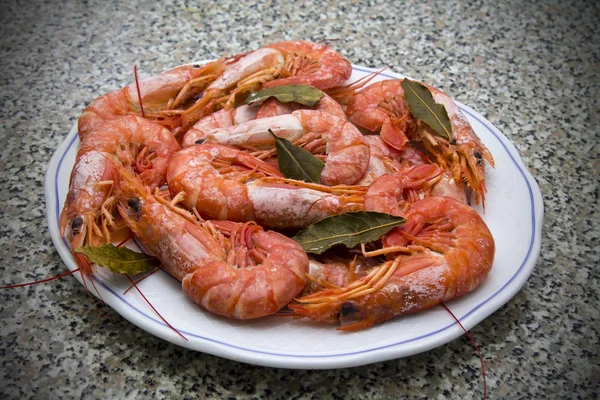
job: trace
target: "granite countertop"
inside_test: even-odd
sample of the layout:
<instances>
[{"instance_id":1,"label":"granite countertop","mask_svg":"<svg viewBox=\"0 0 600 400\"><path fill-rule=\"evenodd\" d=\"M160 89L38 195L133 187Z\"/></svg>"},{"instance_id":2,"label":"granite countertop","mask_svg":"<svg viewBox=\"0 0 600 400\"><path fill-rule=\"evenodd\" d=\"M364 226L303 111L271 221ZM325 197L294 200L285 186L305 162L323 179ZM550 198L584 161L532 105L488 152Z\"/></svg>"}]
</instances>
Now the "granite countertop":
<instances>
[{"instance_id":1,"label":"granite countertop","mask_svg":"<svg viewBox=\"0 0 600 400\"><path fill-rule=\"evenodd\" d=\"M46 221L43 182L49 160L87 103L96 97L130 82L135 63L144 77L180 64L258 48L265 43L286 39L334 40L329 43L354 63L372 67L390 66L395 70L436 86L484 115L513 142L542 190L545 212L540 259L527 283L508 303L471 330L486 362L489 399L546 398L597 398L600 392L599 244L598 185L599 156L600 4L593 1L410 1L394 4L385 1L299 2L252 4L224 0L219 2L153 1L128 2L78 1L59 2L7 0L0 5L0 82L0 186L0 281L2 285L45 278L67 270L52 244ZM0 398L275 398L279 399L340 398L481 398L482 392L478 357L465 336L430 351L410 357L340 370L290 370L252 366L181 348L146 333L106 306L96 311L82 285L70 276L47 284L0 291Z\"/></svg>"}]
</instances>

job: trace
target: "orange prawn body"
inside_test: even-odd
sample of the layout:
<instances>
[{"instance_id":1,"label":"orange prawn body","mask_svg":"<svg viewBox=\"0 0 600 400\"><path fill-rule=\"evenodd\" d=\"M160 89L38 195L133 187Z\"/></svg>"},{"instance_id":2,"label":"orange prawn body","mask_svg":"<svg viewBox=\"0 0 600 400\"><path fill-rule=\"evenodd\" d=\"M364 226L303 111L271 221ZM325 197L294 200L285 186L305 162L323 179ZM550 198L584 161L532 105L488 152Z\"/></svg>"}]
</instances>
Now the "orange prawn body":
<instances>
[{"instance_id":1,"label":"orange prawn body","mask_svg":"<svg viewBox=\"0 0 600 400\"><path fill-rule=\"evenodd\" d=\"M476 211L464 204L448 197L430 197L413 204L406 216L408 222L404 233L408 244L395 250L399 255L383 264L367 275L341 288L330 288L298 299L290 308L301 315L317 321L336 322L341 320L343 324L339 329L346 330L363 329L399 315L420 311L468 293L478 287L488 274L493 262L495 250L494 240L488 228Z\"/></svg>"},{"instance_id":2,"label":"orange prawn body","mask_svg":"<svg viewBox=\"0 0 600 400\"><path fill-rule=\"evenodd\" d=\"M295 41L285 41L272 44L265 47L277 50L284 56L286 73L291 76L281 78L268 82L263 86L268 87L295 84L303 84L312 86L322 90L331 88L342 85L345 81L349 79L352 73L352 67L349 61L336 52L331 49L326 45L297 40Z\"/></svg>"},{"instance_id":3,"label":"orange prawn body","mask_svg":"<svg viewBox=\"0 0 600 400\"><path fill-rule=\"evenodd\" d=\"M429 163L406 168L399 165L395 175L381 175L370 187L352 186L327 186L284 179L277 169L241 150L229 146L206 142L182 150L174 154L169 162L167 181L172 197L182 196L181 204L189 210L196 210L203 218L236 221L253 221L270 228L304 228L326 217L352 211L369 210L401 215L408 201L416 201L421 196L425 196L441 175L441 169Z\"/></svg>"},{"instance_id":4,"label":"orange prawn body","mask_svg":"<svg viewBox=\"0 0 600 400\"><path fill-rule=\"evenodd\" d=\"M201 118L220 108L231 108L248 94L263 87L294 84L304 84L313 86L322 90L341 85L351 76L352 70L351 64L343 56L324 45L302 41L283 41L266 46L238 57L234 57L219 77L207 87L202 96L194 105L186 110L182 115L184 129L188 129Z\"/></svg>"},{"instance_id":5,"label":"orange prawn body","mask_svg":"<svg viewBox=\"0 0 600 400\"><path fill-rule=\"evenodd\" d=\"M113 162L115 155L121 162L133 165L143 183L152 188L160 186L165 182L167 161L172 154L179 149L179 144L157 115L151 119L139 116L143 113L140 97L147 117L173 106L194 96L220 74L224 66L222 61L201 65L182 66L103 95L94 100L87 106L78 120L78 134L81 142L70 178L69 191L60 216L61 235L69 241L72 250L87 244L96 245L111 241L111 231L117 229L113 216L114 199L111 195L114 183L118 178ZM86 258L82 254L72 253L78 264L87 275L91 275L91 268Z\"/></svg>"},{"instance_id":6,"label":"orange prawn body","mask_svg":"<svg viewBox=\"0 0 600 400\"><path fill-rule=\"evenodd\" d=\"M213 130L205 139L210 142L232 145L248 149L271 149L275 147L275 142L270 132L303 146L314 154L327 154L326 164L321 173L321 182L327 186L355 184L364 174L369 164L370 149L361 132L344 118L340 118L324 111L310 110L297 110L292 113L254 120L234 126Z\"/></svg>"},{"instance_id":7,"label":"orange prawn body","mask_svg":"<svg viewBox=\"0 0 600 400\"><path fill-rule=\"evenodd\" d=\"M395 79L376 82L368 86L350 98L346 110L347 118L354 124L370 131L379 133L382 139L389 145L398 150L402 150L409 139L407 135L414 122L404 98L404 91L401 85L402 80Z\"/></svg>"},{"instance_id":8,"label":"orange prawn body","mask_svg":"<svg viewBox=\"0 0 600 400\"><path fill-rule=\"evenodd\" d=\"M169 189L173 197L182 192L186 194L181 203L190 210L195 208L205 218L213 219L239 221L248 221L255 220L254 208L245 183L252 178L256 178L268 176L277 177L282 177L281 173L274 167L236 148L212 143L206 143L189 147L174 154L169 163L167 178Z\"/></svg>"},{"instance_id":9,"label":"orange prawn body","mask_svg":"<svg viewBox=\"0 0 600 400\"><path fill-rule=\"evenodd\" d=\"M98 131L98 123L128 115L142 115L142 105L140 105L140 96L145 116L155 119L158 123L167 116L159 114L167 109L176 107L197 95L221 74L225 66L224 61L220 60L203 65L189 65L181 66L110 92L97 98L86 107L78 120L78 132L81 140L88 134ZM138 97L138 87L140 92ZM166 120L161 123L166 124Z\"/></svg>"},{"instance_id":10,"label":"orange prawn body","mask_svg":"<svg viewBox=\"0 0 600 400\"><path fill-rule=\"evenodd\" d=\"M60 225L61 235L69 241L72 250L87 244L96 245L111 241L110 231L116 228L112 211L114 204L114 198L111 193L118 178L113 162L115 156L134 166L142 182L152 188L160 186L165 182L167 161L173 153L179 149L179 145L171 133L165 128L144 118L132 115L103 121L98 115L93 118L96 129L83 137L70 178L69 190L60 217ZM77 253L73 253L79 265L89 277L91 270L84 256Z\"/></svg>"},{"instance_id":11,"label":"orange prawn body","mask_svg":"<svg viewBox=\"0 0 600 400\"><path fill-rule=\"evenodd\" d=\"M262 226L273 228L290 228L305 227L325 217L348 211L357 210L362 205L351 200L345 195L339 195L330 192L329 188L322 185L310 185L306 187L300 182L285 180L277 169L241 150L228 146L208 142L186 148L174 154L170 160L167 175L169 190L174 197L184 195L181 204L189 210L195 209L203 218L235 221L239 222L256 221Z\"/></svg>"},{"instance_id":12,"label":"orange prawn body","mask_svg":"<svg viewBox=\"0 0 600 400\"><path fill-rule=\"evenodd\" d=\"M350 121L363 128L380 134L382 139L389 145L399 150L403 150L409 139L420 142L436 163L447 170L457 186L465 183L473 190L477 203L484 203L486 190L485 183L484 159L493 167L494 163L493 157L474 132L468 121L456 104L448 95L437 89L426 85L436 102L445 106L452 128L452 138L449 140L436 134L425 124L415 119L410 112L404 96L401 78L375 82L356 93L349 100L346 112Z\"/></svg>"},{"instance_id":13,"label":"orange prawn body","mask_svg":"<svg viewBox=\"0 0 600 400\"><path fill-rule=\"evenodd\" d=\"M227 221L198 222L193 215L147 192L146 188L131 172L121 168L121 179L117 193L119 212L129 227L148 249L160 259L165 270L181 281L184 292L194 301L210 312L235 319L252 319L272 314L289 303L306 285L305 275L308 270L308 257L301 247L294 241L278 233L266 231L254 223L235 223Z\"/></svg>"}]
</instances>

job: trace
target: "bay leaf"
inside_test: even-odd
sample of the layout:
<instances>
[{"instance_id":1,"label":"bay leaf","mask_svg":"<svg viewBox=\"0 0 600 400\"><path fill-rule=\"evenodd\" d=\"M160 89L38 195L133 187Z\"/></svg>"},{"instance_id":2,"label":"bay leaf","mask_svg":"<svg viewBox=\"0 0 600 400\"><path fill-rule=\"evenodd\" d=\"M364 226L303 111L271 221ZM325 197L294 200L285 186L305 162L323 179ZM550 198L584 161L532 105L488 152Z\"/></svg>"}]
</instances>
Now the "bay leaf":
<instances>
[{"instance_id":1,"label":"bay leaf","mask_svg":"<svg viewBox=\"0 0 600 400\"><path fill-rule=\"evenodd\" d=\"M405 219L401 217L397 217L384 213L365 211L358 211L332 216L324 219L312 225L296 234L292 239L299 243L307 253L311 253L320 254L333 246L342 244L349 248L352 248L362 243L367 243L378 239L393 228L404 224Z\"/></svg>"},{"instance_id":2,"label":"bay leaf","mask_svg":"<svg viewBox=\"0 0 600 400\"><path fill-rule=\"evenodd\" d=\"M322 91L314 87L307 85L301 85L296 84L292 85L277 86L268 88L264 88L256 92L251 93L246 99L246 104L260 104L270 97L274 97L282 103L295 102L311 107L312 107L325 95Z\"/></svg>"},{"instance_id":3,"label":"bay leaf","mask_svg":"<svg viewBox=\"0 0 600 400\"><path fill-rule=\"evenodd\" d=\"M305 149L294 145L288 139L277 137L269 128L269 131L274 137L279 169L286 178L298 180L313 183L320 183L321 176L321 172L324 167L324 162Z\"/></svg>"},{"instance_id":4,"label":"bay leaf","mask_svg":"<svg viewBox=\"0 0 600 400\"><path fill-rule=\"evenodd\" d=\"M401 84L404 91L405 99L413 116L423 121L429 126L440 136L450 140L452 137L452 129L446 108L442 104L436 103L429 89L425 86L418 82L404 79Z\"/></svg>"},{"instance_id":5,"label":"bay leaf","mask_svg":"<svg viewBox=\"0 0 600 400\"><path fill-rule=\"evenodd\" d=\"M160 265L160 261L156 257L143 253L139 253L124 247L117 247L112 244L102 244L98 246L87 245L83 247L75 248L75 252L84 254L90 261L111 270L112 272L122 274L126 273L132 275L146 272L156 266Z\"/></svg>"}]
</instances>

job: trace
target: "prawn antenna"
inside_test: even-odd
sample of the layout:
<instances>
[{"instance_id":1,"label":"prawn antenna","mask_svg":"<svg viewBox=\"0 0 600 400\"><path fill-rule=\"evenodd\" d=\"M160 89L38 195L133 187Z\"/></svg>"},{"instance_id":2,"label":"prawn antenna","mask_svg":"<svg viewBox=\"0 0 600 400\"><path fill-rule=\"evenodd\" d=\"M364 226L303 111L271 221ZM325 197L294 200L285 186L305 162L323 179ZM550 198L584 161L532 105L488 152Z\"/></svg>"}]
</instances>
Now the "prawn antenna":
<instances>
[{"instance_id":1,"label":"prawn antenna","mask_svg":"<svg viewBox=\"0 0 600 400\"><path fill-rule=\"evenodd\" d=\"M330 42L340 41L342 39L338 38L324 38L326 39L322 39L316 43L323 44L328 44Z\"/></svg>"},{"instance_id":2,"label":"prawn antenna","mask_svg":"<svg viewBox=\"0 0 600 400\"><path fill-rule=\"evenodd\" d=\"M474 347L478 355L480 362L484 388L483 389L483 400L487 399L486 398L487 390L484 362L479 349L474 339L468 331L464 327L459 320L443 302L439 304L441 304L445 309L454 319L462 329L470 340Z\"/></svg>"},{"instance_id":3,"label":"prawn antenna","mask_svg":"<svg viewBox=\"0 0 600 400\"><path fill-rule=\"evenodd\" d=\"M0 287L0 289L10 289L19 287L23 287L42 283L58 279L68 275L70 275L80 270L80 268L77 268L77 269L70 271L48 278L42 280L24 283Z\"/></svg>"},{"instance_id":4,"label":"prawn antenna","mask_svg":"<svg viewBox=\"0 0 600 400\"><path fill-rule=\"evenodd\" d=\"M131 278L129 274L125 274L125 275L133 286L142 297L152 309L165 323L165 324L181 337L185 340L188 341L188 339L180 332L167 321L158 311L151 303L142 292L137 285L135 281Z\"/></svg>"},{"instance_id":5,"label":"prawn antenna","mask_svg":"<svg viewBox=\"0 0 600 400\"><path fill-rule=\"evenodd\" d=\"M137 65L134 65L134 74L136 86L141 112L142 117L145 117L144 107L143 105L141 93L138 76L137 71Z\"/></svg>"}]
</instances>

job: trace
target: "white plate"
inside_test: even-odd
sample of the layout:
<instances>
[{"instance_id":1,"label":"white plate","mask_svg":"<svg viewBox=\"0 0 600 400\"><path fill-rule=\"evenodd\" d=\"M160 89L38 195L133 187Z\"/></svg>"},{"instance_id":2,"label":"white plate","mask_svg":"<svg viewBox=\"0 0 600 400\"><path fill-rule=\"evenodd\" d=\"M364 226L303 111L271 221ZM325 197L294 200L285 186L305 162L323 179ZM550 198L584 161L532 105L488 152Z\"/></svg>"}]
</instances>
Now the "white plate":
<instances>
[{"instance_id":1,"label":"white plate","mask_svg":"<svg viewBox=\"0 0 600 400\"><path fill-rule=\"evenodd\" d=\"M134 289L123 295L130 283L122 276L115 281L112 274L99 272L92 277L104 301L129 321L152 334L181 346L238 361L265 366L289 368L337 368L355 366L407 356L428 350L446 343L462 335L463 331L441 306L419 313L394 319L360 332L346 333L338 331L330 324L316 324L306 320L296 320L286 317L268 317L251 321L233 321L209 314L196 305L183 294L179 282L161 271L144 280L139 286L145 295L166 319L189 340L182 339L159 318ZM543 208L540 190L522 162L515 147L487 120L467 106L459 104L476 132L494 156L496 169L487 168L488 191L484 219L496 240L497 252L491 273L479 288L467 295L447 304L467 330L471 328L503 305L517 293L533 270L540 251ZM50 161L45 180L45 192L48 221L52 239L60 255L69 269L77 269L66 242L59 235L58 220L68 189L69 178L79 144L76 125L71 130ZM376 70L353 65L352 81ZM403 78L387 70L375 79Z\"/></svg>"}]
</instances>

